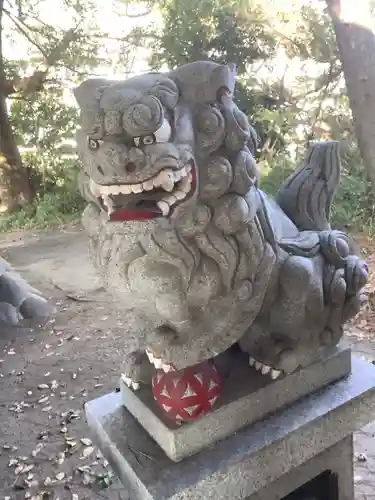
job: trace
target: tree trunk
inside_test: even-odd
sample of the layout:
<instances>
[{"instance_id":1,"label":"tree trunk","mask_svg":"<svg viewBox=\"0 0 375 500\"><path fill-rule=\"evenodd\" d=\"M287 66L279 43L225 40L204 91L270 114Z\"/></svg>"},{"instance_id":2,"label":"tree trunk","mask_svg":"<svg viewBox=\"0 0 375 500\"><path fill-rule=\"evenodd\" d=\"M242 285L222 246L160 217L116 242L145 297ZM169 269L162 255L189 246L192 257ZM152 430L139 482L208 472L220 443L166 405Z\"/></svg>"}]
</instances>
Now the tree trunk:
<instances>
[{"instance_id":1,"label":"tree trunk","mask_svg":"<svg viewBox=\"0 0 375 500\"><path fill-rule=\"evenodd\" d=\"M6 83L4 68L2 46L2 26L3 0L0 0L0 213L11 212L16 210L26 203L32 200L33 194L29 178L28 170L23 166L19 150L15 142L14 136L9 119L6 103L5 83Z\"/></svg>"},{"instance_id":2,"label":"tree trunk","mask_svg":"<svg viewBox=\"0 0 375 500\"><path fill-rule=\"evenodd\" d=\"M357 140L362 158L374 191L375 191L375 37L369 24L372 18L368 2L362 0L358 1L352 0L326 0L335 31L340 57L345 78L350 105L352 112Z\"/></svg>"}]
</instances>

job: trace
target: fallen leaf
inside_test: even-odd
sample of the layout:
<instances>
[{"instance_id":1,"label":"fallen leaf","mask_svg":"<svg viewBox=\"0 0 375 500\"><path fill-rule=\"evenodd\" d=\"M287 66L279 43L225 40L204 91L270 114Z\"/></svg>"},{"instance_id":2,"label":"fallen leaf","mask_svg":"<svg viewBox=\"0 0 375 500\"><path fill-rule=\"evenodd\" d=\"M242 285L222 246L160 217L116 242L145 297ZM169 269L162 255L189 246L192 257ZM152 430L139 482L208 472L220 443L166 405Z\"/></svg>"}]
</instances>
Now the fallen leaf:
<instances>
[{"instance_id":1,"label":"fallen leaf","mask_svg":"<svg viewBox=\"0 0 375 500\"><path fill-rule=\"evenodd\" d=\"M38 385L38 389L42 390L46 389L50 389L49 388L48 384L43 383Z\"/></svg>"},{"instance_id":2,"label":"fallen leaf","mask_svg":"<svg viewBox=\"0 0 375 500\"><path fill-rule=\"evenodd\" d=\"M51 384L51 389L52 391L56 390L59 386L59 383L55 380L53 380Z\"/></svg>"},{"instance_id":3,"label":"fallen leaf","mask_svg":"<svg viewBox=\"0 0 375 500\"><path fill-rule=\"evenodd\" d=\"M94 448L90 446L84 449L82 454L80 458L80 459L84 459L88 457L94 450Z\"/></svg>"},{"instance_id":4,"label":"fallen leaf","mask_svg":"<svg viewBox=\"0 0 375 500\"><path fill-rule=\"evenodd\" d=\"M23 472L24 466L25 465L21 464L17 466L14 472L15 472L16 475L18 475Z\"/></svg>"},{"instance_id":5,"label":"fallen leaf","mask_svg":"<svg viewBox=\"0 0 375 500\"><path fill-rule=\"evenodd\" d=\"M63 452L59 452L57 457L56 461L60 466L63 462L64 464L65 458L65 453Z\"/></svg>"},{"instance_id":6,"label":"fallen leaf","mask_svg":"<svg viewBox=\"0 0 375 500\"><path fill-rule=\"evenodd\" d=\"M65 473L63 472L58 473L56 474L56 478L58 481L62 481L65 477Z\"/></svg>"},{"instance_id":7,"label":"fallen leaf","mask_svg":"<svg viewBox=\"0 0 375 500\"><path fill-rule=\"evenodd\" d=\"M38 401L39 404L42 404L48 401L49 400L49 396L45 396L41 398Z\"/></svg>"},{"instance_id":8,"label":"fallen leaf","mask_svg":"<svg viewBox=\"0 0 375 500\"><path fill-rule=\"evenodd\" d=\"M87 486L93 483L94 482L94 478L89 474L84 472L82 480L83 485Z\"/></svg>"},{"instance_id":9,"label":"fallen leaf","mask_svg":"<svg viewBox=\"0 0 375 500\"><path fill-rule=\"evenodd\" d=\"M36 457L39 452L40 452L44 445L42 444L44 443L38 443L36 447L31 453L33 457Z\"/></svg>"},{"instance_id":10,"label":"fallen leaf","mask_svg":"<svg viewBox=\"0 0 375 500\"><path fill-rule=\"evenodd\" d=\"M49 433L49 431L45 430L46 431L42 431L38 434L37 439L40 440L44 440L48 437Z\"/></svg>"},{"instance_id":11,"label":"fallen leaf","mask_svg":"<svg viewBox=\"0 0 375 500\"><path fill-rule=\"evenodd\" d=\"M80 440L82 444L84 444L86 446L90 446L92 445L92 441L90 439L86 438L81 438Z\"/></svg>"}]
</instances>

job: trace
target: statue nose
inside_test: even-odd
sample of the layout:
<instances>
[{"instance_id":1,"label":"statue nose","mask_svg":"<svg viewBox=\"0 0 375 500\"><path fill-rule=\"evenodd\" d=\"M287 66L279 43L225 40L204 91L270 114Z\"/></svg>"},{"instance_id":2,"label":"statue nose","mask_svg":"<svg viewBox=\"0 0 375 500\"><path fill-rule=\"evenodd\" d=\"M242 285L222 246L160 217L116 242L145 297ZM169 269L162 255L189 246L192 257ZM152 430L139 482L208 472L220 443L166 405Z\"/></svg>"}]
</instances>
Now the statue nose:
<instances>
[{"instance_id":1,"label":"statue nose","mask_svg":"<svg viewBox=\"0 0 375 500\"><path fill-rule=\"evenodd\" d=\"M135 172L137 168L136 164L132 162L128 162L125 166L125 172L128 173L133 173Z\"/></svg>"}]
</instances>

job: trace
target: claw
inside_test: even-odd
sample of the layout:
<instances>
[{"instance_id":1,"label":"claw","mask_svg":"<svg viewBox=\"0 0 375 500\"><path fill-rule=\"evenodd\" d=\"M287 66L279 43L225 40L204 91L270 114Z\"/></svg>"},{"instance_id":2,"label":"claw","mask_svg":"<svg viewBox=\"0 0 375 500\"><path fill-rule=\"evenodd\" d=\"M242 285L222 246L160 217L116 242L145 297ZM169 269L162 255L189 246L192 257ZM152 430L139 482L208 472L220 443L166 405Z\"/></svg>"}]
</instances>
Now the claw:
<instances>
[{"instance_id":1,"label":"claw","mask_svg":"<svg viewBox=\"0 0 375 500\"><path fill-rule=\"evenodd\" d=\"M175 371L175 367L170 363L164 363L162 359L161 358L157 358L153 353L147 350L146 349L146 353L151 365L152 363L157 370L162 370L166 373L170 372L171 371Z\"/></svg>"},{"instance_id":2,"label":"claw","mask_svg":"<svg viewBox=\"0 0 375 500\"><path fill-rule=\"evenodd\" d=\"M249 360L249 364L250 366L254 366L256 362L256 360L252 357L250 355Z\"/></svg>"},{"instance_id":3,"label":"claw","mask_svg":"<svg viewBox=\"0 0 375 500\"><path fill-rule=\"evenodd\" d=\"M271 371L271 367L268 367L270 366L264 364L262 367L261 372L263 375L267 375Z\"/></svg>"},{"instance_id":4,"label":"claw","mask_svg":"<svg viewBox=\"0 0 375 500\"><path fill-rule=\"evenodd\" d=\"M282 372L281 370L271 369L271 370L270 374L272 379L274 380L278 378L281 374Z\"/></svg>"},{"instance_id":5,"label":"claw","mask_svg":"<svg viewBox=\"0 0 375 500\"><path fill-rule=\"evenodd\" d=\"M140 388L140 384L137 382L135 382L129 377L124 374L122 374L121 377L122 380L128 387L134 389L132 390L137 390Z\"/></svg>"}]
</instances>

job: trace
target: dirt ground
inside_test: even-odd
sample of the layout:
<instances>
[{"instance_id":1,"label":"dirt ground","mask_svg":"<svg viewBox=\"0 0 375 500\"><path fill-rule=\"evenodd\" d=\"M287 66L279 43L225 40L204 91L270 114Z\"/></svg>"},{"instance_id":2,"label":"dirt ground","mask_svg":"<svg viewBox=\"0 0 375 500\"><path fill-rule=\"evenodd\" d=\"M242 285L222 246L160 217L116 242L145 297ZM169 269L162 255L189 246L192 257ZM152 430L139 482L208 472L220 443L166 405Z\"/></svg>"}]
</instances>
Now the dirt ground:
<instances>
[{"instance_id":1,"label":"dirt ground","mask_svg":"<svg viewBox=\"0 0 375 500\"><path fill-rule=\"evenodd\" d=\"M91 444L83 413L83 403L117 388L121 363L121 333L125 319L112 306L111 300L99 287L99 283L88 261L85 237L81 231L74 228L57 233L21 234L9 235L0 242L0 253L27 279L57 305L58 315L42 331L25 328L11 329L0 336L0 383L1 387L0 408L0 498L19 499L23 498L73 500L110 498L127 500L127 493L122 491L105 461Z\"/></svg>"},{"instance_id":2,"label":"dirt ground","mask_svg":"<svg viewBox=\"0 0 375 500\"><path fill-rule=\"evenodd\" d=\"M86 239L79 226L52 232L10 234L0 240L0 254L12 264L27 279L57 305L58 315L41 330L23 327L2 332L0 340L0 478L0 499L45 499L64 500L129 499L111 472L105 460L91 443L83 413L83 405L86 401L117 389L122 358L121 345L122 330L126 321L103 289L87 258ZM375 425L368 427L357 436L356 484L358 500L375 499ZM370 305L351 326L349 339L357 352L371 359L375 359L375 344L372 339L375 328L374 274L369 285ZM359 238L371 267L375 272L375 243Z\"/></svg>"}]
</instances>

